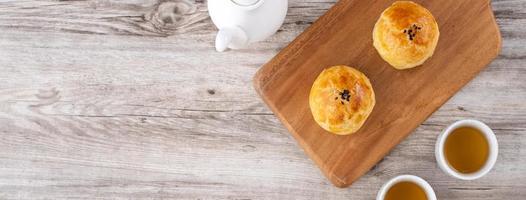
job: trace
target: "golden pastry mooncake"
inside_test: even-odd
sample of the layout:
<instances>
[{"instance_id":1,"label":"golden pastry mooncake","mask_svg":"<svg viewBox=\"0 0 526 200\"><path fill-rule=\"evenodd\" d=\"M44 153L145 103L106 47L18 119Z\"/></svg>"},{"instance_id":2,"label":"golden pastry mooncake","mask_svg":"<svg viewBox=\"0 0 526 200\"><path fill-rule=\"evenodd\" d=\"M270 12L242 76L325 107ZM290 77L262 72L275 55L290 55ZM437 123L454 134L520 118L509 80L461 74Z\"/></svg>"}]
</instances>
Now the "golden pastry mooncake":
<instances>
[{"instance_id":1,"label":"golden pastry mooncake","mask_svg":"<svg viewBox=\"0 0 526 200\"><path fill-rule=\"evenodd\" d=\"M375 95L369 79L361 72L353 68L346 66L333 66L322 71L314 82L310 91L309 100L310 107L314 120L324 129L332 133L340 135L347 135L356 132L364 123L372 111L375 104Z\"/></svg>"},{"instance_id":2,"label":"golden pastry mooncake","mask_svg":"<svg viewBox=\"0 0 526 200\"><path fill-rule=\"evenodd\" d=\"M434 17L427 9L411 1L399 1L394 3L382 13L375 25L373 32L373 44L376 49L382 58L396 69L403 69L412 68L422 64L434 53L439 37L439 29Z\"/></svg>"}]
</instances>

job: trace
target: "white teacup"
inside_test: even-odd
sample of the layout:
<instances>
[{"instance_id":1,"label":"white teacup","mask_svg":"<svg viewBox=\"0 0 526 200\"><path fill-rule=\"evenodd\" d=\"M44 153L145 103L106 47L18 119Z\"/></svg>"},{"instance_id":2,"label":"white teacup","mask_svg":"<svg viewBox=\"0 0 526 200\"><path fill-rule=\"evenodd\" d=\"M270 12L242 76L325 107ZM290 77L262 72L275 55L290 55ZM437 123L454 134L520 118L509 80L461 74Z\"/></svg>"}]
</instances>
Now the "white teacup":
<instances>
[{"instance_id":1,"label":"white teacup","mask_svg":"<svg viewBox=\"0 0 526 200\"><path fill-rule=\"evenodd\" d=\"M487 174L492 168L496 162L497 157L498 153L498 145L496 137L493 131L485 124L477 120L468 119L458 121L452 124L443 131L438 137L435 148L435 156L439 167L447 174L456 178L464 180L472 180L477 179ZM445 157L444 152L444 145L446 140L450 133L457 129L463 127L470 127L479 130L481 134L483 134L487 141L489 146L489 153L488 158L486 162L482 168L476 172L467 174L459 172L448 163Z\"/></svg>"},{"instance_id":2,"label":"white teacup","mask_svg":"<svg viewBox=\"0 0 526 200\"><path fill-rule=\"evenodd\" d=\"M391 187L400 182L411 182L416 184L421 188L423 189L426 194L427 200L435 200L437 199L434 191L430 185L423 179L417 176L411 175L400 175L398 176L393 178L384 184L379 191L377 195L376 200L384 200L387 193Z\"/></svg>"}]
</instances>

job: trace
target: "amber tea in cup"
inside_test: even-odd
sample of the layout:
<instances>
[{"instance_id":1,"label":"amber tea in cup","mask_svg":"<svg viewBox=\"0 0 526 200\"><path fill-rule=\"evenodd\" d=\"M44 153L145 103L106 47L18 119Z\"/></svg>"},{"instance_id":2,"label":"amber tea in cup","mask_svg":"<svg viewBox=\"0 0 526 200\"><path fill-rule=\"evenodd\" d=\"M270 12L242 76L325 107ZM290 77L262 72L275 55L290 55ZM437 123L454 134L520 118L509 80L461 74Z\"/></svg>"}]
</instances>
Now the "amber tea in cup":
<instances>
[{"instance_id":1,"label":"amber tea in cup","mask_svg":"<svg viewBox=\"0 0 526 200\"><path fill-rule=\"evenodd\" d=\"M390 188L389 189L386 194L384 200L427 200L427 196L425 190L415 183L408 181L404 181L402 182L397 183Z\"/></svg>"},{"instance_id":2,"label":"amber tea in cup","mask_svg":"<svg viewBox=\"0 0 526 200\"><path fill-rule=\"evenodd\" d=\"M498 154L498 144L496 136L489 126L478 120L467 119L455 122L449 126L439 135L435 148L435 156L439 167L447 174L463 180L472 180L477 179L485 175L492 169L496 162Z\"/></svg>"},{"instance_id":3,"label":"amber tea in cup","mask_svg":"<svg viewBox=\"0 0 526 200\"><path fill-rule=\"evenodd\" d=\"M450 165L460 173L473 173L478 171L484 166L487 161L489 154L489 145L487 140L485 136L478 129L471 127L459 127L451 132L446 139L444 146L444 151L445 157L449 165Z\"/></svg>"},{"instance_id":4,"label":"amber tea in cup","mask_svg":"<svg viewBox=\"0 0 526 200\"><path fill-rule=\"evenodd\" d=\"M377 195L376 200L435 200L437 199L433 189L425 180L417 176L411 175L402 175L395 177L385 183L380 189Z\"/></svg>"}]
</instances>

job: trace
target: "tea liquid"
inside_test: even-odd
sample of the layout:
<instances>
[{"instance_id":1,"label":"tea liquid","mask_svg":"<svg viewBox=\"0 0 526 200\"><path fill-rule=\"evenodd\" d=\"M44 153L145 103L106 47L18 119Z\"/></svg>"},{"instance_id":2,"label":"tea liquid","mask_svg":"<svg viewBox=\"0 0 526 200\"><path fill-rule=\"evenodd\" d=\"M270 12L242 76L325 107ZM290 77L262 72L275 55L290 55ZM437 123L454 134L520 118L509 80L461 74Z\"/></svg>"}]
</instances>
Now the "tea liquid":
<instances>
[{"instance_id":1,"label":"tea liquid","mask_svg":"<svg viewBox=\"0 0 526 200\"><path fill-rule=\"evenodd\" d=\"M427 200L427 197L425 191L418 185L412 182L399 182L392 186L388 191L384 199L387 200Z\"/></svg>"},{"instance_id":2,"label":"tea liquid","mask_svg":"<svg viewBox=\"0 0 526 200\"><path fill-rule=\"evenodd\" d=\"M463 173L471 173L476 172L482 168L486 162L488 158L489 152L489 145L487 140L483 134L478 130L474 128L468 127L461 127L454 130L446 139L444 149L444 154L450 166L457 170L458 172Z\"/></svg>"}]
</instances>

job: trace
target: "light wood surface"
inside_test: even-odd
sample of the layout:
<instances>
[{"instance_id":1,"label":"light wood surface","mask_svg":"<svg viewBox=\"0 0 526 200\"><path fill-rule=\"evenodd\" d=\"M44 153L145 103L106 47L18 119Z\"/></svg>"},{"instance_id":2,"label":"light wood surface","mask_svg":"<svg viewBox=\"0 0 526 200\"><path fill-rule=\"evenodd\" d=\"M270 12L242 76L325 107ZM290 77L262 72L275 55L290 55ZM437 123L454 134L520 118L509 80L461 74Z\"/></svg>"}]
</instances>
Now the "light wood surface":
<instances>
[{"instance_id":1,"label":"light wood surface","mask_svg":"<svg viewBox=\"0 0 526 200\"><path fill-rule=\"evenodd\" d=\"M265 101L332 183L339 187L347 187L368 171L396 145L417 127L440 106L491 62L499 53L501 46L500 33L488 1L474 0L459 4L457 0L439 1L415 1L428 9L434 16L440 28L440 39L434 54L421 66L406 70L398 70L392 67L380 57L373 46L372 33L375 24L381 13L394 2L394 0L370 1L341 0L301 35L258 71L254 79L255 88ZM375 92L376 104L371 114L360 130L350 135L342 136L331 134L323 129L314 121L309 106L309 92L314 81L321 72L328 67L341 64L353 67L364 73L370 80Z\"/></svg>"},{"instance_id":2,"label":"light wood surface","mask_svg":"<svg viewBox=\"0 0 526 200\"><path fill-rule=\"evenodd\" d=\"M29 1L0 1L0 199L373 199L380 186L389 179L400 174L413 174L423 177L434 187L439 199L522 199L526 194L526 44L526 2L518 0L499 0L491 2L503 37L503 48L499 57L396 147L379 163L350 187L345 189L336 188L328 181L254 91L252 84L254 73L333 5L336 0L290 0L289 12L283 28L274 36L245 50L215 53L213 45L216 30L207 16L205 1L191 1L189 5L181 1L111 0L76 1ZM475 118L486 122L495 129L500 147L496 167L484 178L474 181L461 181L448 177L437 168L433 154L435 138L448 123L465 118Z\"/></svg>"}]
</instances>

